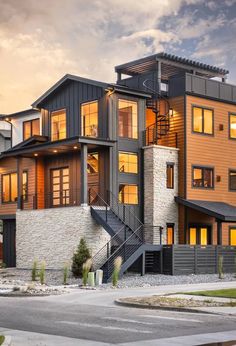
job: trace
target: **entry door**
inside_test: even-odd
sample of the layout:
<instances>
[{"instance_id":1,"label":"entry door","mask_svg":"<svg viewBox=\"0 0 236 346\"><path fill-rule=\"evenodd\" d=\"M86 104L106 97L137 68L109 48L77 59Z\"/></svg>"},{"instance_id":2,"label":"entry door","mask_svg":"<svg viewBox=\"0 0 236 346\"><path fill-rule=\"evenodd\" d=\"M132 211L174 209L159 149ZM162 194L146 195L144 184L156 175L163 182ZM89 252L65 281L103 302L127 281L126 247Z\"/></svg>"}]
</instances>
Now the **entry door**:
<instances>
[{"instance_id":1,"label":"entry door","mask_svg":"<svg viewBox=\"0 0 236 346\"><path fill-rule=\"evenodd\" d=\"M189 228L189 241L190 245L209 245L212 243L211 236L211 226L194 226Z\"/></svg>"},{"instance_id":2,"label":"entry door","mask_svg":"<svg viewBox=\"0 0 236 346\"><path fill-rule=\"evenodd\" d=\"M69 185L69 170L68 166L63 168L53 169L51 172L51 188L52 194L51 203L53 207L64 206L69 205L70 194Z\"/></svg>"}]
</instances>

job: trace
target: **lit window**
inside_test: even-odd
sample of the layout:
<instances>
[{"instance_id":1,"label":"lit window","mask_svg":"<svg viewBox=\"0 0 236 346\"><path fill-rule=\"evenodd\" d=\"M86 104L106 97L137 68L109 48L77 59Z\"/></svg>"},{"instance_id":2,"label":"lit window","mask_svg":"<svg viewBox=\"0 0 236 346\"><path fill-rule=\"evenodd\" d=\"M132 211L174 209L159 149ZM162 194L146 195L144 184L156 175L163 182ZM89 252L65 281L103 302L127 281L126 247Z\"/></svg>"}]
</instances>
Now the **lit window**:
<instances>
[{"instance_id":1,"label":"lit window","mask_svg":"<svg viewBox=\"0 0 236 346\"><path fill-rule=\"evenodd\" d=\"M35 119L23 122L23 140L25 140L35 135L40 135L40 119L36 118L38 119Z\"/></svg>"},{"instance_id":2,"label":"lit window","mask_svg":"<svg viewBox=\"0 0 236 346\"><path fill-rule=\"evenodd\" d=\"M230 138L236 139L236 114L230 114Z\"/></svg>"},{"instance_id":3,"label":"lit window","mask_svg":"<svg viewBox=\"0 0 236 346\"><path fill-rule=\"evenodd\" d=\"M236 246L236 228L231 228L230 231L230 245L232 246Z\"/></svg>"},{"instance_id":4,"label":"lit window","mask_svg":"<svg viewBox=\"0 0 236 346\"><path fill-rule=\"evenodd\" d=\"M118 106L119 132L119 136L122 137L137 139L138 137L138 121L137 106L137 102L130 101L121 99L120 98L118 102Z\"/></svg>"},{"instance_id":5,"label":"lit window","mask_svg":"<svg viewBox=\"0 0 236 346\"><path fill-rule=\"evenodd\" d=\"M4 174L2 177L2 201L3 203L12 202L16 202L17 200L17 173L11 173L9 174Z\"/></svg>"},{"instance_id":6,"label":"lit window","mask_svg":"<svg viewBox=\"0 0 236 346\"><path fill-rule=\"evenodd\" d=\"M209 134L213 134L213 110L197 107L193 107L193 131L198 133Z\"/></svg>"},{"instance_id":7,"label":"lit window","mask_svg":"<svg viewBox=\"0 0 236 346\"><path fill-rule=\"evenodd\" d=\"M94 101L92 102L85 103L81 105L81 132L82 136L98 137L98 101Z\"/></svg>"},{"instance_id":8,"label":"lit window","mask_svg":"<svg viewBox=\"0 0 236 346\"><path fill-rule=\"evenodd\" d=\"M58 206L69 205L70 201L70 197L69 176L69 169L70 168L67 167L63 168L53 169L51 172L51 184L52 196L51 194L52 202L52 206Z\"/></svg>"},{"instance_id":9,"label":"lit window","mask_svg":"<svg viewBox=\"0 0 236 346\"><path fill-rule=\"evenodd\" d=\"M211 228L209 227L205 227L198 226L194 227L190 227L189 232L189 244L192 245L201 245L205 246L206 245L211 244Z\"/></svg>"},{"instance_id":10,"label":"lit window","mask_svg":"<svg viewBox=\"0 0 236 346\"><path fill-rule=\"evenodd\" d=\"M23 172L22 177L22 197L24 201L26 201L28 197L28 172L24 171L26 172Z\"/></svg>"},{"instance_id":11,"label":"lit window","mask_svg":"<svg viewBox=\"0 0 236 346\"><path fill-rule=\"evenodd\" d=\"M61 140L66 138L66 113L65 109L57 111L51 113L51 139L52 141Z\"/></svg>"},{"instance_id":12,"label":"lit window","mask_svg":"<svg viewBox=\"0 0 236 346\"><path fill-rule=\"evenodd\" d=\"M196 228L190 228L190 242L189 240L190 245L196 245L197 241L197 232Z\"/></svg>"},{"instance_id":13,"label":"lit window","mask_svg":"<svg viewBox=\"0 0 236 346\"><path fill-rule=\"evenodd\" d=\"M229 171L229 189L233 191L236 191L236 171Z\"/></svg>"},{"instance_id":14,"label":"lit window","mask_svg":"<svg viewBox=\"0 0 236 346\"><path fill-rule=\"evenodd\" d=\"M94 174L99 172L99 168L98 153L90 153L88 154L87 163L87 170L88 174Z\"/></svg>"},{"instance_id":15,"label":"lit window","mask_svg":"<svg viewBox=\"0 0 236 346\"><path fill-rule=\"evenodd\" d=\"M120 203L127 204L138 204L138 186L136 185L131 185L121 184L119 187L119 199Z\"/></svg>"},{"instance_id":16,"label":"lit window","mask_svg":"<svg viewBox=\"0 0 236 346\"><path fill-rule=\"evenodd\" d=\"M214 187L213 180L213 170L212 168L200 167L193 167L193 178L192 183L193 187L198 188L212 188Z\"/></svg>"},{"instance_id":17,"label":"lit window","mask_svg":"<svg viewBox=\"0 0 236 346\"><path fill-rule=\"evenodd\" d=\"M174 244L174 225L167 225L167 245L171 245Z\"/></svg>"},{"instance_id":18,"label":"lit window","mask_svg":"<svg viewBox=\"0 0 236 346\"><path fill-rule=\"evenodd\" d=\"M173 189L174 187L174 164L167 164L166 171L166 187L169 189Z\"/></svg>"},{"instance_id":19,"label":"lit window","mask_svg":"<svg viewBox=\"0 0 236 346\"><path fill-rule=\"evenodd\" d=\"M136 153L120 152L119 153L119 172L124 173L138 173L138 156Z\"/></svg>"}]
</instances>

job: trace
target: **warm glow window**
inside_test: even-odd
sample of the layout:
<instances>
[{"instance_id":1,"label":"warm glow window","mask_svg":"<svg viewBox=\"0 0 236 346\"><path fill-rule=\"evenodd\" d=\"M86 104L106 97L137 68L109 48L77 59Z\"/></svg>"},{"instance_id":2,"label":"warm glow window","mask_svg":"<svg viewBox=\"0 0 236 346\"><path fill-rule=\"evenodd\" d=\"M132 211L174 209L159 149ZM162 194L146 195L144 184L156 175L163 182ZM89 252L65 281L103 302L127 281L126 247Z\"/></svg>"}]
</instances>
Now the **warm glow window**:
<instances>
[{"instance_id":1,"label":"warm glow window","mask_svg":"<svg viewBox=\"0 0 236 346\"><path fill-rule=\"evenodd\" d=\"M52 141L61 140L66 138L66 111L64 108L63 110L59 110L51 113L51 139Z\"/></svg>"},{"instance_id":2,"label":"warm glow window","mask_svg":"<svg viewBox=\"0 0 236 346\"><path fill-rule=\"evenodd\" d=\"M174 244L174 225L167 225L167 245L171 245Z\"/></svg>"},{"instance_id":3,"label":"warm glow window","mask_svg":"<svg viewBox=\"0 0 236 346\"><path fill-rule=\"evenodd\" d=\"M98 153L89 153L87 159L87 173L90 174L97 174L99 172L99 168Z\"/></svg>"},{"instance_id":4,"label":"warm glow window","mask_svg":"<svg viewBox=\"0 0 236 346\"><path fill-rule=\"evenodd\" d=\"M236 228L231 228L230 231L230 245L232 246L236 246Z\"/></svg>"},{"instance_id":5,"label":"warm glow window","mask_svg":"<svg viewBox=\"0 0 236 346\"><path fill-rule=\"evenodd\" d=\"M166 185L168 189L173 189L174 187L174 164L167 164L166 171Z\"/></svg>"},{"instance_id":6,"label":"warm glow window","mask_svg":"<svg viewBox=\"0 0 236 346\"><path fill-rule=\"evenodd\" d=\"M119 189L119 199L120 203L127 204L138 204L138 186L136 185L134 185L120 184Z\"/></svg>"},{"instance_id":7,"label":"warm glow window","mask_svg":"<svg viewBox=\"0 0 236 346\"><path fill-rule=\"evenodd\" d=\"M202 108L198 107L193 107L193 132L194 132L211 135L213 134L213 110L209 109Z\"/></svg>"},{"instance_id":8,"label":"warm glow window","mask_svg":"<svg viewBox=\"0 0 236 346\"><path fill-rule=\"evenodd\" d=\"M6 174L2 175L2 201L3 203L12 202L16 202L17 200L17 173L9 173L11 174Z\"/></svg>"},{"instance_id":9,"label":"warm glow window","mask_svg":"<svg viewBox=\"0 0 236 346\"><path fill-rule=\"evenodd\" d=\"M201 245L203 246L211 244L211 231L210 227L198 226L194 227L190 227L189 230L189 244L192 245Z\"/></svg>"},{"instance_id":10,"label":"warm glow window","mask_svg":"<svg viewBox=\"0 0 236 346\"><path fill-rule=\"evenodd\" d=\"M137 139L138 137L138 119L137 102L135 102L127 100L119 99L118 102L118 126L119 136L121 137Z\"/></svg>"},{"instance_id":11,"label":"warm glow window","mask_svg":"<svg viewBox=\"0 0 236 346\"><path fill-rule=\"evenodd\" d=\"M95 101L91 102L85 103L81 105L81 132L82 136L97 137L98 135L98 101Z\"/></svg>"},{"instance_id":12,"label":"warm glow window","mask_svg":"<svg viewBox=\"0 0 236 346\"><path fill-rule=\"evenodd\" d=\"M23 122L23 140L26 140L31 137L35 135L40 135L40 119L36 118L38 119L35 119Z\"/></svg>"},{"instance_id":13,"label":"warm glow window","mask_svg":"<svg viewBox=\"0 0 236 346\"><path fill-rule=\"evenodd\" d=\"M138 156L136 153L120 152L119 153L119 172L124 173L132 173L137 174L138 172Z\"/></svg>"},{"instance_id":14,"label":"warm glow window","mask_svg":"<svg viewBox=\"0 0 236 346\"><path fill-rule=\"evenodd\" d=\"M69 205L70 199L69 177L69 169L70 168L67 167L63 168L53 169L51 172L51 190L52 188L51 198L52 206L58 206Z\"/></svg>"},{"instance_id":15,"label":"warm glow window","mask_svg":"<svg viewBox=\"0 0 236 346\"><path fill-rule=\"evenodd\" d=\"M22 197L24 201L26 201L28 197L28 172L26 171L22 173Z\"/></svg>"},{"instance_id":16,"label":"warm glow window","mask_svg":"<svg viewBox=\"0 0 236 346\"><path fill-rule=\"evenodd\" d=\"M236 170L234 171L230 171L229 174L229 189L233 191L236 191Z\"/></svg>"},{"instance_id":17,"label":"warm glow window","mask_svg":"<svg viewBox=\"0 0 236 346\"><path fill-rule=\"evenodd\" d=\"M212 188L214 187L213 176L213 168L199 167L193 167L193 175L192 186L196 188Z\"/></svg>"},{"instance_id":18,"label":"warm glow window","mask_svg":"<svg viewBox=\"0 0 236 346\"><path fill-rule=\"evenodd\" d=\"M230 138L236 139L236 114L230 114Z\"/></svg>"}]
</instances>

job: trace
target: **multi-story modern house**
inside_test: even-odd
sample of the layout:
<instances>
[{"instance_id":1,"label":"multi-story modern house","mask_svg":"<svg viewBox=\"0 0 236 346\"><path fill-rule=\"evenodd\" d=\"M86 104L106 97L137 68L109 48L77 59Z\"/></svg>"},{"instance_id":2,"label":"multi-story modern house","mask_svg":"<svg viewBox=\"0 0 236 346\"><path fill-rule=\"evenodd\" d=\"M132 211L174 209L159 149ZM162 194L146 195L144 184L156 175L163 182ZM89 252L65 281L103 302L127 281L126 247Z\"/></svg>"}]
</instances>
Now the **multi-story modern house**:
<instances>
[{"instance_id":1,"label":"multi-story modern house","mask_svg":"<svg viewBox=\"0 0 236 346\"><path fill-rule=\"evenodd\" d=\"M48 268L61 268L65 262L70 261L81 236L85 237L93 254L95 267L103 266L108 257L111 263L115 255L123 255L123 272L142 255L159 252L162 244L236 245L236 87L226 83L227 70L164 53L160 53L115 67L118 79L116 84L103 83L67 74L32 104L33 109L6 116L12 125L12 148L4 152L0 157L1 193L0 216L4 224L4 246L5 260L8 265L29 268L35 258L46 261ZM109 276L112 269L110 263L107 268Z\"/></svg>"}]
</instances>

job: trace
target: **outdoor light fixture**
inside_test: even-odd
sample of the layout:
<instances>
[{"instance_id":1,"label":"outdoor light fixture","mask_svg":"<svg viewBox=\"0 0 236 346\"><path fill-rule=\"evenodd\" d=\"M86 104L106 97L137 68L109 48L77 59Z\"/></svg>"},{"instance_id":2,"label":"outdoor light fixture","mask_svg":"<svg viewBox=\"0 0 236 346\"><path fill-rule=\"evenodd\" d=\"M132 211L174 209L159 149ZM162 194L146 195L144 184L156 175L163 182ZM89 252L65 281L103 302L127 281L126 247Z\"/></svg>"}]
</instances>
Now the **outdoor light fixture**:
<instances>
[{"instance_id":1,"label":"outdoor light fixture","mask_svg":"<svg viewBox=\"0 0 236 346\"><path fill-rule=\"evenodd\" d=\"M12 119L8 117L6 118L5 119L6 122L10 122L11 120Z\"/></svg>"},{"instance_id":2,"label":"outdoor light fixture","mask_svg":"<svg viewBox=\"0 0 236 346\"><path fill-rule=\"evenodd\" d=\"M75 149L78 149L78 147L76 146L72 147Z\"/></svg>"},{"instance_id":3,"label":"outdoor light fixture","mask_svg":"<svg viewBox=\"0 0 236 346\"><path fill-rule=\"evenodd\" d=\"M173 108L169 108L169 116L172 117L173 117L174 113Z\"/></svg>"},{"instance_id":4,"label":"outdoor light fixture","mask_svg":"<svg viewBox=\"0 0 236 346\"><path fill-rule=\"evenodd\" d=\"M37 157L38 155L39 154L35 153L34 156Z\"/></svg>"},{"instance_id":5,"label":"outdoor light fixture","mask_svg":"<svg viewBox=\"0 0 236 346\"><path fill-rule=\"evenodd\" d=\"M57 150L53 150L54 154L55 153L59 152Z\"/></svg>"}]
</instances>

